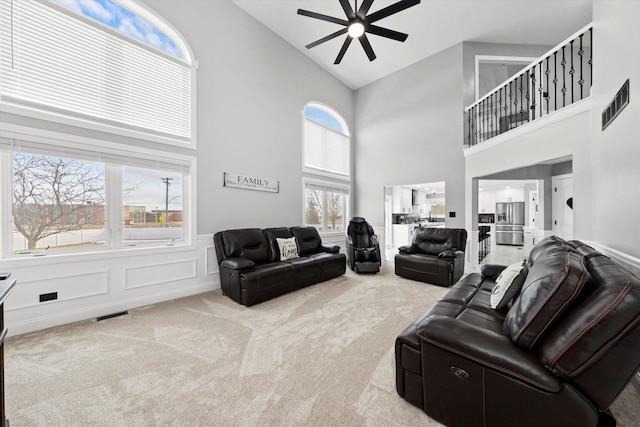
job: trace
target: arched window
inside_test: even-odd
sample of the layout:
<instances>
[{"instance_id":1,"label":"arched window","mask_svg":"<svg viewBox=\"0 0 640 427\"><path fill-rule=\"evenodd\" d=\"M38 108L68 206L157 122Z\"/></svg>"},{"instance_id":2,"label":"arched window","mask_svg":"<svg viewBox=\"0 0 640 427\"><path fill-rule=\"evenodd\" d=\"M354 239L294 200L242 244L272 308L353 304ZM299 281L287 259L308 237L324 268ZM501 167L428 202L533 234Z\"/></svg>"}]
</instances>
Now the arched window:
<instances>
[{"instance_id":1,"label":"arched window","mask_svg":"<svg viewBox=\"0 0 640 427\"><path fill-rule=\"evenodd\" d=\"M132 0L91 0L80 2L67 0L2 1L0 7L0 74L0 90L4 110L29 115L34 111L56 116L56 122L66 117L69 124L102 130L106 128L146 134L164 142L183 144L192 142L192 91L195 66L187 45L171 26L139 2Z\"/></svg>"},{"instance_id":2,"label":"arched window","mask_svg":"<svg viewBox=\"0 0 640 427\"><path fill-rule=\"evenodd\" d=\"M350 206L350 134L345 120L333 109L320 103L310 102L304 107L303 114L304 144L303 149L304 154L303 171L308 175L303 177L304 211L303 224L314 226L322 233L343 233L348 222Z\"/></svg>"},{"instance_id":3,"label":"arched window","mask_svg":"<svg viewBox=\"0 0 640 427\"><path fill-rule=\"evenodd\" d=\"M195 156L180 153L165 144L194 148L194 95L195 62L187 43L172 26L138 0L2 0L0 6L0 111L23 117L41 119L28 126L0 117L0 156L0 216L1 222L0 257L23 257L151 247L183 247L193 245L195 240L193 192L195 177ZM164 144L139 144L140 139Z\"/></svg>"},{"instance_id":4,"label":"arched window","mask_svg":"<svg viewBox=\"0 0 640 427\"><path fill-rule=\"evenodd\" d=\"M304 167L307 172L327 175L342 179L350 179L350 134L344 119L330 107L319 103L311 102L306 105L303 111L304 141Z\"/></svg>"}]
</instances>

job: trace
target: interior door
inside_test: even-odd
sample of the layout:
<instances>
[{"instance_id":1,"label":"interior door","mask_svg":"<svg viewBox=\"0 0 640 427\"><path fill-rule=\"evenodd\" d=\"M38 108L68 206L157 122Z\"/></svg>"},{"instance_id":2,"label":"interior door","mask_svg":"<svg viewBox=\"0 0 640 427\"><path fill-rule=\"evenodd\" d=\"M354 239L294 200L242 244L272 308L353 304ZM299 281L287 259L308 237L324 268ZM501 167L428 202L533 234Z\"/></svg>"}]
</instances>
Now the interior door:
<instances>
[{"instance_id":1,"label":"interior door","mask_svg":"<svg viewBox=\"0 0 640 427\"><path fill-rule=\"evenodd\" d=\"M554 233L565 240L569 240L573 239L573 179L572 175L552 176L553 196L553 207L552 228Z\"/></svg>"}]
</instances>

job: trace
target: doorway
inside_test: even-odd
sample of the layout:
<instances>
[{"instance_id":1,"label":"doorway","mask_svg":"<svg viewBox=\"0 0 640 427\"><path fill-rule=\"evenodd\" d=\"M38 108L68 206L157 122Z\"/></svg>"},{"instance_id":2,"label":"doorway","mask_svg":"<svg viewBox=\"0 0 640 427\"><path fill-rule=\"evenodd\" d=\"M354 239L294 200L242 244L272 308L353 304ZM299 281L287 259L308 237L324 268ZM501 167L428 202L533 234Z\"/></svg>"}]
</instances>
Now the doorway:
<instances>
[{"instance_id":1,"label":"doorway","mask_svg":"<svg viewBox=\"0 0 640 427\"><path fill-rule=\"evenodd\" d=\"M539 58L525 57L499 56L476 55L475 60L475 95L477 100L497 87L501 84L538 59Z\"/></svg>"},{"instance_id":2,"label":"doorway","mask_svg":"<svg viewBox=\"0 0 640 427\"><path fill-rule=\"evenodd\" d=\"M572 174L552 176L553 197L552 222L552 229L554 234L566 240L573 240L573 178Z\"/></svg>"}]
</instances>

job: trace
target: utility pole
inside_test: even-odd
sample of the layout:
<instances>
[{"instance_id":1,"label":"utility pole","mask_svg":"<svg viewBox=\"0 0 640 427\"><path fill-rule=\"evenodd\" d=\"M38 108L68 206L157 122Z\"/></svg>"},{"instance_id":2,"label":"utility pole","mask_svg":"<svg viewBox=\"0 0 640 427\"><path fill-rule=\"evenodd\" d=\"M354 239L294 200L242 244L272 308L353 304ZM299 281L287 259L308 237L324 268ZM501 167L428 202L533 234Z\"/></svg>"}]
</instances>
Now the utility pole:
<instances>
[{"instance_id":1,"label":"utility pole","mask_svg":"<svg viewBox=\"0 0 640 427\"><path fill-rule=\"evenodd\" d=\"M164 227L168 227L168 207L169 199L168 194L169 196L169 191L170 181L174 178L167 177L165 178L161 178L161 179L166 186L165 208L165 219L164 223L165 223Z\"/></svg>"}]
</instances>

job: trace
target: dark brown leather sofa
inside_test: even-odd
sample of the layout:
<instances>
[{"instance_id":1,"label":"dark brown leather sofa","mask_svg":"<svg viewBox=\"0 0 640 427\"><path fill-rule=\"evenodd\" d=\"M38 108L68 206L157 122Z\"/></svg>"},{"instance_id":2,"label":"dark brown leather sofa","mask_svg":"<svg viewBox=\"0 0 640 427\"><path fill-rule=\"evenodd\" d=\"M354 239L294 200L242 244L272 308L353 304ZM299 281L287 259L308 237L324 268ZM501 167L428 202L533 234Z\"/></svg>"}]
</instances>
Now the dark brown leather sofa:
<instances>
[{"instance_id":1,"label":"dark brown leather sofa","mask_svg":"<svg viewBox=\"0 0 640 427\"><path fill-rule=\"evenodd\" d=\"M322 244L316 227L287 227L262 229L255 228L220 231L214 235L214 240L220 275L222 292L235 301L246 306L250 306L301 288L337 277L346 272L346 255L339 253L340 246ZM280 253L276 238L285 239L295 237L299 257L280 262Z\"/></svg>"},{"instance_id":2,"label":"dark brown leather sofa","mask_svg":"<svg viewBox=\"0 0 640 427\"><path fill-rule=\"evenodd\" d=\"M592 248L578 241L566 242L554 236L543 240L534 247L527 262L528 273L519 295L503 310L492 310L489 305L491 291L496 279L504 267L487 265L481 272L466 275L444 297L399 335L396 341L397 392L407 401L425 411L429 416L449 426L614 426L616 421L608 408L639 368L640 326L640 279Z\"/></svg>"},{"instance_id":3,"label":"dark brown leather sofa","mask_svg":"<svg viewBox=\"0 0 640 427\"><path fill-rule=\"evenodd\" d=\"M414 232L411 245L399 247L399 252L395 257L395 274L409 279L447 287L458 281L464 272L464 252L466 247L467 233L465 229L445 228L432 228L418 227Z\"/></svg>"}]
</instances>

